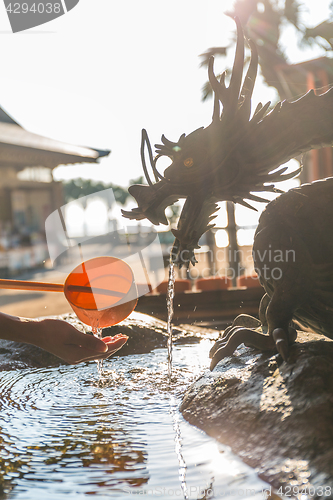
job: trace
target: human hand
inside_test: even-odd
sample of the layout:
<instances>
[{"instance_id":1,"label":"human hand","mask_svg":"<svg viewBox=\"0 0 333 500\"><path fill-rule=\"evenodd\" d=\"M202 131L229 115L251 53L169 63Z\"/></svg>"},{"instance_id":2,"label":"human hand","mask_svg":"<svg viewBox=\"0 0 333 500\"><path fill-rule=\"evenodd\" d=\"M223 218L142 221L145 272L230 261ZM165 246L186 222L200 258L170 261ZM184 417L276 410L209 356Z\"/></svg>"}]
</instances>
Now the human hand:
<instances>
[{"instance_id":1,"label":"human hand","mask_svg":"<svg viewBox=\"0 0 333 500\"><path fill-rule=\"evenodd\" d=\"M105 337L102 341L92 335L88 335L80 332L75 327L63 320L47 318L40 320L17 317L2 313L0 313L0 338L12 341L32 344L41 348L53 354L68 363L75 364L85 361L101 359L106 359L117 351L125 344L128 339L127 335L119 334L113 337Z\"/></svg>"},{"instance_id":2,"label":"human hand","mask_svg":"<svg viewBox=\"0 0 333 500\"><path fill-rule=\"evenodd\" d=\"M32 343L55 355L70 364L76 364L85 361L101 359L106 359L120 349L126 342L128 338L126 335L120 334L113 337L106 337L102 340L92 335L88 335L80 332L76 328L65 321L54 319L44 319L34 323L35 327L35 331Z\"/></svg>"},{"instance_id":3,"label":"human hand","mask_svg":"<svg viewBox=\"0 0 333 500\"><path fill-rule=\"evenodd\" d=\"M97 359L103 359L107 358L120 349L126 342L128 338L126 335L120 334L113 337L105 337L103 341L93 336L82 333L70 324L63 320L55 319L44 319L40 320L17 317L2 313L0 313L0 338L16 342L20 342L32 344L38 346L71 364Z\"/></svg>"}]
</instances>

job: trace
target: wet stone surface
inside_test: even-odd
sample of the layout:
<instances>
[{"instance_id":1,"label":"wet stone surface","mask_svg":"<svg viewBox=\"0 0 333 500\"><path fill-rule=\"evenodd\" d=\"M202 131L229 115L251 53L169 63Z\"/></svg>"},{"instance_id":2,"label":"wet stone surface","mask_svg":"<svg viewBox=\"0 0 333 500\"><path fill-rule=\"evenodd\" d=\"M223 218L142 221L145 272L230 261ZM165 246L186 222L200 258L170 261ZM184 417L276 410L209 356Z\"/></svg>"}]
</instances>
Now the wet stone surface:
<instances>
[{"instance_id":1,"label":"wet stone surface","mask_svg":"<svg viewBox=\"0 0 333 500\"><path fill-rule=\"evenodd\" d=\"M333 342L324 340L322 336L299 331L298 341L292 346L288 364L278 355L266 354L241 346L233 356L220 361L213 372L205 374L190 387L184 397L180 408L183 415L189 422L197 426L227 445L247 463L258 470L261 477L269 482L277 489L282 487L286 495L302 498L301 492L310 493L322 498L333 498Z\"/></svg>"}]
</instances>

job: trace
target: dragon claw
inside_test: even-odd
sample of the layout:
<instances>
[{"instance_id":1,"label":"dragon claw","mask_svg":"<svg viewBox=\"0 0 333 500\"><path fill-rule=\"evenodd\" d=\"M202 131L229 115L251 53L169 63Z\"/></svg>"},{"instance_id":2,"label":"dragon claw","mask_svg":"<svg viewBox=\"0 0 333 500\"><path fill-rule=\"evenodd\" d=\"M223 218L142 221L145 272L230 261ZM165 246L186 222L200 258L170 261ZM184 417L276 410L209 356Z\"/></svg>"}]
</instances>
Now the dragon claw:
<instances>
[{"instance_id":1,"label":"dragon claw","mask_svg":"<svg viewBox=\"0 0 333 500\"><path fill-rule=\"evenodd\" d=\"M287 361L289 357L289 344L288 337L285 331L281 328L275 328L272 334L276 347L277 350L285 362L286 361Z\"/></svg>"},{"instance_id":2,"label":"dragon claw","mask_svg":"<svg viewBox=\"0 0 333 500\"><path fill-rule=\"evenodd\" d=\"M212 358L212 360L210 364L210 371L212 371L221 359L222 359L226 356L221 352L221 353L218 352L223 350L223 348L217 350ZM221 354L223 355L220 355Z\"/></svg>"},{"instance_id":3,"label":"dragon claw","mask_svg":"<svg viewBox=\"0 0 333 500\"><path fill-rule=\"evenodd\" d=\"M277 328L273 330L272 336L274 340L277 350L283 359L284 361L288 361L289 357L289 345L295 342L297 336L297 332L294 328L290 327L288 329L288 334L283 328Z\"/></svg>"},{"instance_id":4,"label":"dragon claw","mask_svg":"<svg viewBox=\"0 0 333 500\"><path fill-rule=\"evenodd\" d=\"M231 356L237 347L242 343L247 347L253 347L263 351L277 349L278 353L282 356L283 360L287 361L289 357L289 345L296 341L297 335L297 331L290 326L286 332L283 328L275 328L270 336L262 332L263 328L262 323L256 318L244 314L238 316L234 321L232 325L225 329L222 336L215 343L210 350L209 357L212 359L210 367L212 371L219 361L228 356Z\"/></svg>"},{"instance_id":5,"label":"dragon claw","mask_svg":"<svg viewBox=\"0 0 333 500\"><path fill-rule=\"evenodd\" d=\"M227 341L223 339L216 341L213 347L210 349L209 354L209 358L211 359L214 357L218 350L219 350L224 347L227 343Z\"/></svg>"},{"instance_id":6,"label":"dragon claw","mask_svg":"<svg viewBox=\"0 0 333 500\"><path fill-rule=\"evenodd\" d=\"M273 340L269 335L265 335L249 328L239 326L235 326L221 339L215 343L210 352L212 359L210 367L211 371L219 361L228 356L231 356L237 347L242 343L248 347L254 347L261 350L269 350L274 348Z\"/></svg>"},{"instance_id":7,"label":"dragon claw","mask_svg":"<svg viewBox=\"0 0 333 500\"><path fill-rule=\"evenodd\" d=\"M288 331L289 344L293 344L296 341L297 337L297 332L295 328L290 327L289 326Z\"/></svg>"}]
</instances>

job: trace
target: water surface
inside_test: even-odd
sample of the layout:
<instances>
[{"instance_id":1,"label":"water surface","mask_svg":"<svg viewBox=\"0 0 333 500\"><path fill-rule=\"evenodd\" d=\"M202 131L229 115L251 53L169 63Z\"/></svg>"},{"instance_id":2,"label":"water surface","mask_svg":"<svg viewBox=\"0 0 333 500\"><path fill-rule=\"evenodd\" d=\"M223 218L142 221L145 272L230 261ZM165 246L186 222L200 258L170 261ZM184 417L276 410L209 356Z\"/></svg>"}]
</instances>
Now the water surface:
<instances>
[{"instance_id":1,"label":"water surface","mask_svg":"<svg viewBox=\"0 0 333 500\"><path fill-rule=\"evenodd\" d=\"M2 484L10 499L39 500L86 499L93 496L99 499L161 498L199 499L210 498L264 498L262 490L265 486L250 469L239 461L230 451L184 420L178 410L181 398L187 388L208 365L208 351L212 342L204 339L201 343L173 347L173 374L169 382L166 349L157 349L145 355L117 356L104 362L104 378L99 380L95 362L78 365L2 372L1 382L1 412L0 435Z\"/></svg>"}]
</instances>

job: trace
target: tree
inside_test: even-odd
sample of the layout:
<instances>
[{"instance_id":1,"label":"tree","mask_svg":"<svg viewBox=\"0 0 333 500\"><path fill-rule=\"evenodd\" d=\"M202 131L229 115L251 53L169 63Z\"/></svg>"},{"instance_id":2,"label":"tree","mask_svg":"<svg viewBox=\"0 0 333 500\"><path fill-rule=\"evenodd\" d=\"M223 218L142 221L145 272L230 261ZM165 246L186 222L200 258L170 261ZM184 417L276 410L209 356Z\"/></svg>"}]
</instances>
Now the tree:
<instances>
[{"instance_id":1,"label":"tree","mask_svg":"<svg viewBox=\"0 0 333 500\"><path fill-rule=\"evenodd\" d=\"M241 21L246 37L251 38L257 46L261 70L264 80L268 85L276 88L281 99L288 98L282 85L276 67L287 64L287 57L280 43L281 31L284 26L291 25L296 29L300 38L300 44L315 45L319 46L327 53L333 53L333 1L330 5L332 19L327 20L314 27L306 26L301 22L301 16L302 2L295 0L236 0L232 11L226 13L232 17L237 16ZM203 60L202 64L208 64L209 56L216 54L226 54L230 46L217 49L213 48L202 54ZM207 82L203 90L203 100L212 94L210 86Z\"/></svg>"},{"instance_id":2,"label":"tree","mask_svg":"<svg viewBox=\"0 0 333 500\"><path fill-rule=\"evenodd\" d=\"M64 191L65 201L67 202L107 189L112 188L116 201L121 204L124 205L130 196L126 188L125 188L111 184L105 184L101 182L77 178L63 183L64 187ZM138 182L136 181L130 181L133 182Z\"/></svg>"}]
</instances>

